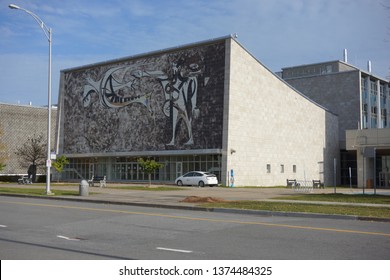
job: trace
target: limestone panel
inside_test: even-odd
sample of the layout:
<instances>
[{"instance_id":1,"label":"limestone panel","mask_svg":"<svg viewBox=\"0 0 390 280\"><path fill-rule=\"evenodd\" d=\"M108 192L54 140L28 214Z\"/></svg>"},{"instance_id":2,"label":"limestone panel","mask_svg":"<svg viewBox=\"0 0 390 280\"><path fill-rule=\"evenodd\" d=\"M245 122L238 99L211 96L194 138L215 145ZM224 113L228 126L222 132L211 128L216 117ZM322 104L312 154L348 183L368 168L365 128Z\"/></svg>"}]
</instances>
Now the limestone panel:
<instances>
[{"instance_id":1,"label":"limestone panel","mask_svg":"<svg viewBox=\"0 0 390 280\"><path fill-rule=\"evenodd\" d=\"M232 40L231 52L229 95L228 160L227 170L234 169L236 185L285 185L287 179L311 180L318 179L329 181L329 168L329 158L337 157L337 141L333 142L334 135L338 135L337 131L333 131L337 126L337 117L293 89L271 72L236 42ZM229 149L235 149L235 153L229 155ZM271 166L271 170L267 170L267 165Z\"/></svg>"}]
</instances>

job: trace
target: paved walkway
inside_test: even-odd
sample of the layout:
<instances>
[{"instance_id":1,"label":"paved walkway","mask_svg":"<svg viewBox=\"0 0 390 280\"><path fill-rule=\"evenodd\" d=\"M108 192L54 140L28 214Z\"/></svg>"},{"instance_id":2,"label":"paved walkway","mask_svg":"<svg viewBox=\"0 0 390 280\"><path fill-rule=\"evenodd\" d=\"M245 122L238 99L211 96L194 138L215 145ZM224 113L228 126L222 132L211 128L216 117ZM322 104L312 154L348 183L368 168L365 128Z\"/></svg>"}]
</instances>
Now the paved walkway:
<instances>
[{"instance_id":1,"label":"paved walkway","mask_svg":"<svg viewBox=\"0 0 390 280\"><path fill-rule=\"evenodd\" d=\"M74 200L97 201L110 203L133 204L168 207L166 206L179 207L194 207L199 205L199 202L181 202L186 198L194 196L205 198L206 197L229 200L281 201L291 203L326 204L355 205L351 203L323 202L315 201L300 201L284 200L283 197L294 195L305 194L305 193L297 192L290 188L242 188L236 187L232 188L216 187L206 187L202 188L194 187L181 187L180 190L163 191L133 190L124 188L120 189L121 184L112 184L108 183L108 187L105 188L93 187L88 188L89 195L85 196L56 196L51 198L70 198ZM50 186L52 191L59 190L68 190L79 191L79 185ZM360 189L337 188L335 192L347 194L362 194L364 190ZM46 188L41 185L0 184L0 187L17 187L26 188L32 187ZM320 194L323 193L334 193L334 188L327 188L325 189L314 189L312 193ZM357 204L363 206L386 207L390 208L390 204ZM378 189L375 193L383 195L390 195L390 189ZM364 194L374 194L374 189L366 189ZM150 188L154 188L163 185L154 185ZM165 185L168 187L174 187L171 185Z\"/></svg>"}]
</instances>

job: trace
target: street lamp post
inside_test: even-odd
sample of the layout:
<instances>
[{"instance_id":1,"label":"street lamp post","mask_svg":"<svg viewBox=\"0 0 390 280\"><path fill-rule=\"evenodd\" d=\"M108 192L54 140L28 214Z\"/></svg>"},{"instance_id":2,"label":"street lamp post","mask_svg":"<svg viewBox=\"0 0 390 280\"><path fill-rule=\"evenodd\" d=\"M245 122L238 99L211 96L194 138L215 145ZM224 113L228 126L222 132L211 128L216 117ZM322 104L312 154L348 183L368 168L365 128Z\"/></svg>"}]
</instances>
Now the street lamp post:
<instances>
[{"instance_id":1,"label":"street lamp post","mask_svg":"<svg viewBox=\"0 0 390 280\"><path fill-rule=\"evenodd\" d=\"M43 21L35 14L30 11L13 4L9 4L9 8L14 9L21 10L32 16L38 24L44 33L49 43L49 54L48 77L48 111L47 134L47 154L46 167L47 171L46 182L46 194L51 195L52 193L50 189L50 179L51 157L51 148L50 150L51 144L51 75L52 69L51 71L52 63L52 29L47 27Z\"/></svg>"}]
</instances>

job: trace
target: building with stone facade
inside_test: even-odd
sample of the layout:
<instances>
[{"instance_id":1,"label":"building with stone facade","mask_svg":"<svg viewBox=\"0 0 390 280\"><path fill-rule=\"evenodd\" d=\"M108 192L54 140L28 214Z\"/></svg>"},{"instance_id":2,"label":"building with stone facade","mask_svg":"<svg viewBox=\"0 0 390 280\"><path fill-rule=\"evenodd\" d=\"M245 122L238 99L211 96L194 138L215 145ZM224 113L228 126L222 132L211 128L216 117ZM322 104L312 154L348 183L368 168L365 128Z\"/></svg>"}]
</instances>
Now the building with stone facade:
<instances>
[{"instance_id":1,"label":"building with stone facade","mask_svg":"<svg viewBox=\"0 0 390 280\"><path fill-rule=\"evenodd\" d=\"M222 185L230 185L234 179L234 186L263 186L286 185L286 179L319 180L330 186L334 181L334 160L339 158L338 116L297 91L266 67L231 36L225 37L168 49L74 68L61 71L59 103L59 114L57 152L66 156L71 162L65 173L67 179L89 178L94 175L107 176L108 181L134 181L147 180L137 161L138 157L153 158L165 166L153 174L152 181L173 182L176 177L188 171L197 170L210 171L217 174Z\"/></svg>"},{"instance_id":2,"label":"building with stone facade","mask_svg":"<svg viewBox=\"0 0 390 280\"><path fill-rule=\"evenodd\" d=\"M390 122L390 88L389 81L371 74L371 65L369 61L367 72L347 63L346 55L343 61L333 61L283 68L280 74L285 81L308 97L337 114L339 118L339 135L341 184L350 185L350 173L353 185L366 186L371 186L376 182L380 182L379 178L380 172L385 172L380 168L390 165L390 142L383 142L383 139L390 139L382 134L389 134ZM376 151L375 162L373 154L374 147ZM346 131L351 131L348 137ZM378 169L374 172L374 166ZM382 135L378 139L377 135Z\"/></svg>"},{"instance_id":3,"label":"building with stone facade","mask_svg":"<svg viewBox=\"0 0 390 280\"><path fill-rule=\"evenodd\" d=\"M0 103L0 143L2 147L0 151L0 155L6 165L4 169L0 171L0 175L26 175L30 162L22 162L15 153L17 149L24 145L28 138L35 138L41 135L47 140L47 131L48 111L48 107L40 107L28 105L20 105ZM52 109L51 134L51 144L54 150L57 113L57 108L53 107ZM38 166L37 174L45 174L45 161L42 166Z\"/></svg>"}]
</instances>

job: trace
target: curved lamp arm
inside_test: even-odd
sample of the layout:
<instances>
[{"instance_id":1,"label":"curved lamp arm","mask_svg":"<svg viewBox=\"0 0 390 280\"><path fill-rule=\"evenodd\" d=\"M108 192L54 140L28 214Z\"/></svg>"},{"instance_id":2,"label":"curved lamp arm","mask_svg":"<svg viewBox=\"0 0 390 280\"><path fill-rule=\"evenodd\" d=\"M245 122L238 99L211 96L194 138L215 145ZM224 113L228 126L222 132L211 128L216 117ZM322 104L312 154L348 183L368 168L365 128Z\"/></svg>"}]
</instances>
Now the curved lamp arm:
<instances>
[{"instance_id":1,"label":"curved lamp arm","mask_svg":"<svg viewBox=\"0 0 390 280\"><path fill-rule=\"evenodd\" d=\"M19 10L21 10L31 15L38 24L44 33L49 42L51 42L51 28L48 28L46 25L37 15L30 11L13 4L11 4L10 3L9 8Z\"/></svg>"}]
</instances>

